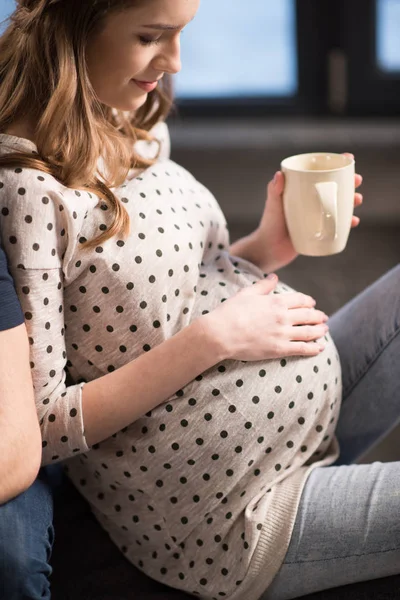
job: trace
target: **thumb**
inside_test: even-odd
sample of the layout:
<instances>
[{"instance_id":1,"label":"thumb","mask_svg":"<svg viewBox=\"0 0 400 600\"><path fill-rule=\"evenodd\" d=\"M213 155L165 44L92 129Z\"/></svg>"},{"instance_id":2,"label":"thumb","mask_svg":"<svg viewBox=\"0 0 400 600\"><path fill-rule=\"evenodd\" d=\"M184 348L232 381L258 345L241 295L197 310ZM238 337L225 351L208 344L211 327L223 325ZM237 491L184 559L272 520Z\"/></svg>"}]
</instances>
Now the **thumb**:
<instances>
[{"instance_id":1,"label":"thumb","mask_svg":"<svg viewBox=\"0 0 400 600\"><path fill-rule=\"evenodd\" d=\"M283 194L285 182L284 175L280 170L275 175L273 179L268 185L268 199L277 199Z\"/></svg>"},{"instance_id":2,"label":"thumb","mask_svg":"<svg viewBox=\"0 0 400 600\"><path fill-rule=\"evenodd\" d=\"M278 282L278 278L276 274L272 273L267 276L266 278L259 281L252 286L253 291L259 294L268 294L275 289Z\"/></svg>"}]
</instances>

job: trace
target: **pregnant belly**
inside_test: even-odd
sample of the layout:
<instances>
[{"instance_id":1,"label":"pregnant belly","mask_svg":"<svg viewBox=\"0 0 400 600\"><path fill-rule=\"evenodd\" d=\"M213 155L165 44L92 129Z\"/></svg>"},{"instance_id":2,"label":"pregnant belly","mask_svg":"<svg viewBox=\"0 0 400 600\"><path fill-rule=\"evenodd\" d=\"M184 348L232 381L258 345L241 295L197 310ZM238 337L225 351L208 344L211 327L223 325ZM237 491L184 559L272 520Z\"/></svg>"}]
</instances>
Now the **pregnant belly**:
<instances>
[{"instance_id":1,"label":"pregnant belly","mask_svg":"<svg viewBox=\"0 0 400 600\"><path fill-rule=\"evenodd\" d=\"M175 538L183 540L206 515L225 508L233 497L248 501L251 496L263 491L303 464L321 457L331 443L335 428L341 395L340 365L334 343L328 338L327 349L316 358L292 358L251 363L227 361L215 366L180 391L172 398L114 437L102 443L95 452L91 452L85 468L97 473L94 490L109 493L110 486L118 496L118 503L125 502L133 509L129 497L134 495L136 508L148 513L148 506L162 506L163 518L173 528ZM112 519L118 518L111 506Z\"/></svg>"}]
</instances>

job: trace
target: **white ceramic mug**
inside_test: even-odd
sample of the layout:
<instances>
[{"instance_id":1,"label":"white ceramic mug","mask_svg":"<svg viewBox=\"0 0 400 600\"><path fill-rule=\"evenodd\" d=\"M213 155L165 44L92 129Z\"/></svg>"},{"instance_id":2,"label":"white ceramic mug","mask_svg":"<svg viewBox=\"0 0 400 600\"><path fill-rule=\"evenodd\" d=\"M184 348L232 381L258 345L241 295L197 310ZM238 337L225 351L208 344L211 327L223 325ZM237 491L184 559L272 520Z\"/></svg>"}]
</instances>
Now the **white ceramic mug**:
<instances>
[{"instance_id":1,"label":"white ceramic mug","mask_svg":"<svg viewBox=\"0 0 400 600\"><path fill-rule=\"evenodd\" d=\"M349 236L354 208L355 180L355 161L351 157L333 153L310 153L289 157L282 161L281 168L285 177L284 202L284 211L289 234L295 249L299 254L311 256L324 256L338 253L344 250Z\"/></svg>"}]
</instances>

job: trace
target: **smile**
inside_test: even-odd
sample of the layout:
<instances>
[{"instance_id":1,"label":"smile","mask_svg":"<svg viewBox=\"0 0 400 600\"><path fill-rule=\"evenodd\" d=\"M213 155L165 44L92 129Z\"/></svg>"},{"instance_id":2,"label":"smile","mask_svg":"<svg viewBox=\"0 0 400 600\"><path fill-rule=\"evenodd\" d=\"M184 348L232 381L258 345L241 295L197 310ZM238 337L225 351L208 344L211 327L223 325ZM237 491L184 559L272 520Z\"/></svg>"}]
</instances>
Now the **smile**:
<instances>
[{"instance_id":1,"label":"smile","mask_svg":"<svg viewBox=\"0 0 400 600\"><path fill-rule=\"evenodd\" d=\"M157 86L158 85L158 81L150 82L140 81L133 79L132 81L140 88L146 92L150 92L154 90Z\"/></svg>"}]
</instances>

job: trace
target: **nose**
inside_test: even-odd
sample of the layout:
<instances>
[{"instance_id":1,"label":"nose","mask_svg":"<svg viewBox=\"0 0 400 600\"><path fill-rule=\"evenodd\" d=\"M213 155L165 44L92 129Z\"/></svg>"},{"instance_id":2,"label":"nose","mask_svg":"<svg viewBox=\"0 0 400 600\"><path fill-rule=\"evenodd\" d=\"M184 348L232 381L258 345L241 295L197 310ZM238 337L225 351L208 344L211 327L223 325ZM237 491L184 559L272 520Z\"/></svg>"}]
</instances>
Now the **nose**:
<instances>
[{"instance_id":1,"label":"nose","mask_svg":"<svg viewBox=\"0 0 400 600\"><path fill-rule=\"evenodd\" d=\"M155 60L155 66L158 70L166 73L173 74L177 73L182 69L181 57L180 38L178 34L177 36L172 39L168 45L163 51Z\"/></svg>"}]
</instances>

